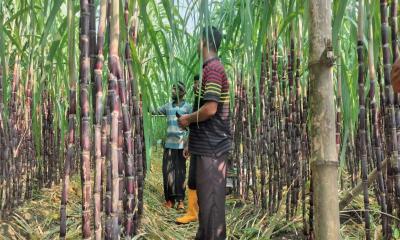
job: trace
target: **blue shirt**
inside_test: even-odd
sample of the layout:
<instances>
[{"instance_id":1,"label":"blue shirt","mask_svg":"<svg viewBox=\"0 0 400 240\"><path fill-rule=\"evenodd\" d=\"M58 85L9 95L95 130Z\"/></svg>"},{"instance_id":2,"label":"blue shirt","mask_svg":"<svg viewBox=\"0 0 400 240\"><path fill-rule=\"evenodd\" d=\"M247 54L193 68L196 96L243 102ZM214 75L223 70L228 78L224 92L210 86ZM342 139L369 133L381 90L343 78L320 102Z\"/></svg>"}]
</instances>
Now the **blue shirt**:
<instances>
[{"instance_id":1,"label":"blue shirt","mask_svg":"<svg viewBox=\"0 0 400 240\"><path fill-rule=\"evenodd\" d=\"M177 112L179 115L190 114L192 111L192 106L185 101L183 101L178 105L171 102L166 104L157 110L154 114L165 115L167 118L167 137L165 145L165 148L174 149L183 149L185 144L184 144L187 139L187 131L179 127L176 115Z\"/></svg>"}]
</instances>

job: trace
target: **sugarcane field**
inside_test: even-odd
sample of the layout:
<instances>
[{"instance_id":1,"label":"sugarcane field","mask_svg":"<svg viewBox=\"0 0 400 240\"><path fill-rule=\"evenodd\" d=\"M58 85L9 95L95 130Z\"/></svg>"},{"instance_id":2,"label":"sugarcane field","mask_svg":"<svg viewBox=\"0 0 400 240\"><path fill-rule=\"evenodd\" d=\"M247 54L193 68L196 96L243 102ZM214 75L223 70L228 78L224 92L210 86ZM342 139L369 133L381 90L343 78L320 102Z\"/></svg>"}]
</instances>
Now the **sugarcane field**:
<instances>
[{"instance_id":1,"label":"sugarcane field","mask_svg":"<svg viewBox=\"0 0 400 240\"><path fill-rule=\"evenodd\" d=\"M0 0L0 240L106 239L187 240L269 240L400 240L400 109L399 0L70 0Z\"/></svg>"}]
</instances>

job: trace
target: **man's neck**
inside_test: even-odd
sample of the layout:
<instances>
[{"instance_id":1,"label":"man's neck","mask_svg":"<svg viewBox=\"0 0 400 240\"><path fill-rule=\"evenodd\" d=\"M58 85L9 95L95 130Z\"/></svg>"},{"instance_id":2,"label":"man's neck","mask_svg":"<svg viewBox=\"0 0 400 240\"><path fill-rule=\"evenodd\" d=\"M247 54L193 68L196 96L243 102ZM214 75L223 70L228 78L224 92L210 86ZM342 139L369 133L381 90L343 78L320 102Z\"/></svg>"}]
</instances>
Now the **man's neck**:
<instances>
[{"instance_id":1,"label":"man's neck","mask_svg":"<svg viewBox=\"0 0 400 240\"><path fill-rule=\"evenodd\" d=\"M183 99L184 98L179 98L175 100L173 100L173 104L177 105L182 103Z\"/></svg>"},{"instance_id":2,"label":"man's neck","mask_svg":"<svg viewBox=\"0 0 400 240\"><path fill-rule=\"evenodd\" d=\"M203 49L203 63L204 63L213 58L214 58L218 57L217 53L208 49Z\"/></svg>"}]
</instances>

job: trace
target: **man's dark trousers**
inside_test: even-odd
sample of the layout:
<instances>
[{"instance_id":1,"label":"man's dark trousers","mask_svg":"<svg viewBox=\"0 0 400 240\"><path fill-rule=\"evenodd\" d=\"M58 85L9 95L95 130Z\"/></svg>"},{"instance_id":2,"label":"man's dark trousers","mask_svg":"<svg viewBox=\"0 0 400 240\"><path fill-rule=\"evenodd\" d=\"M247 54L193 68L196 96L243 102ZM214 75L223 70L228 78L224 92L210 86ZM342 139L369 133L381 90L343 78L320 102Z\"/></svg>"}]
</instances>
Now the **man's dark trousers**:
<instances>
[{"instance_id":1,"label":"man's dark trousers","mask_svg":"<svg viewBox=\"0 0 400 240\"><path fill-rule=\"evenodd\" d=\"M196 166L196 184L199 207L199 226L196 238L198 240L219 240L226 239L225 203L226 179L226 161L228 154L217 157L212 157L196 155L193 155Z\"/></svg>"}]
</instances>

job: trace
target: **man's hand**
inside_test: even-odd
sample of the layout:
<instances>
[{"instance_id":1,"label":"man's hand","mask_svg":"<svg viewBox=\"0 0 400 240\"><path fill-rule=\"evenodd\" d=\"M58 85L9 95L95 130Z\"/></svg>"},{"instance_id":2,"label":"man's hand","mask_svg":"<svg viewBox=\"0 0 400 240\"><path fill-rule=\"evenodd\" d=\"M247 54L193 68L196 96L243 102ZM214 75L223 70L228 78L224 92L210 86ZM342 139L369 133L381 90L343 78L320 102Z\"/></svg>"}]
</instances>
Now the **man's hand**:
<instances>
[{"instance_id":1,"label":"man's hand","mask_svg":"<svg viewBox=\"0 0 400 240\"><path fill-rule=\"evenodd\" d=\"M186 160L189 156L189 154L188 147L185 147L183 151L183 155Z\"/></svg>"},{"instance_id":2,"label":"man's hand","mask_svg":"<svg viewBox=\"0 0 400 240\"><path fill-rule=\"evenodd\" d=\"M391 75L391 82L393 89L395 93L400 93L400 58L398 58L392 66Z\"/></svg>"},{"instance_id":3,"label":"man's hand","mask_svg":"<svg viewBox=\"0 0 400 240\"><path fill-rule=\"evenodd\" d=\"M182 115L178 120L178 123L181 128L187 128L190 124L190 115L188 114L184 114L186 115Z\"/></svg>"}]
</instances>

